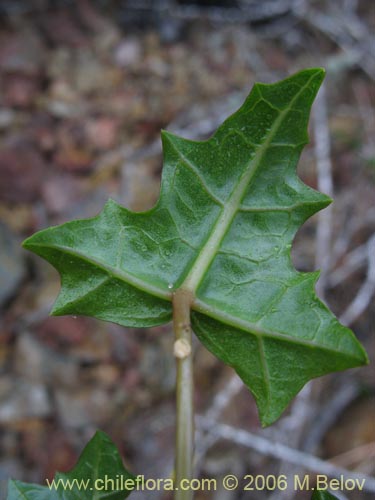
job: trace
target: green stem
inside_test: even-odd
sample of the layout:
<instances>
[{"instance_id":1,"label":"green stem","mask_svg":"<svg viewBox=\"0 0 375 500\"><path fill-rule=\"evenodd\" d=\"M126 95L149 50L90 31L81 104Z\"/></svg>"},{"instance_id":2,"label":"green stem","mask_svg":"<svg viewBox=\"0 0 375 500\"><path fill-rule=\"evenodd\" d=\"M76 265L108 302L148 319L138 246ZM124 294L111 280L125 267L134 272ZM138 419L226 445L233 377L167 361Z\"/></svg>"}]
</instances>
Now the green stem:
<instances>
[{"instance_id":1,"label":"green stem","mask_svg":"<svg viewBox=\"0 0 375 500\"><path fill-rule=\"evenodd\" d=\"M185 491L178 487L183 479L191 481L193 472L194 428L193 383L192 350L191 344L192 334L190 322L190 312L193 295L188 290L180 289L173 294L173 324L175 336L174 353L177 365L176 388L176 438L175 461L175 486L180 489L175 491L174 500L192 500L193 496L193 490ZM188 486L185 480L184 487Z\"/></svg>"}]
</instances>

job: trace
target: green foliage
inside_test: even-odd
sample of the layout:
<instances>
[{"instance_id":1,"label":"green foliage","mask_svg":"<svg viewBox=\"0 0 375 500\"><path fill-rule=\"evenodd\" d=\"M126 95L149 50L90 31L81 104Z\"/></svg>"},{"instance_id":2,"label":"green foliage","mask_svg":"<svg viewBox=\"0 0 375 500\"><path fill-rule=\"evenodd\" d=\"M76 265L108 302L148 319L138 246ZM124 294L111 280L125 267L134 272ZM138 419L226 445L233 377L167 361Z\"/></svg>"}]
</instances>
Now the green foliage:
<instances>
[{"instance_id":1,"label":"green foliage","mask_svg":"<svg viewBox=\"0 0 375 500\"><path fill-rule=\"evenodd\" d=\"M116 489L116 484L107 483L107 488L103 490L105 478L114 479L121 477L124 485L128 479L130 484L134 478L124 467L120 456L115 446L105 433L97 432L84 449L74 469L67 473L56 473L55 478L55 487L43 486L16 481L9 481L7 500L105 500L123 500L129 496L133 489ZM95 480L100 480L97 484L95 489Z\"/></svg>"},{"instance_id":2,"label":"green foliage","mask_svg":"<svg viewBox=\"0 0 375 500\"><path fill-rule=\"evenodd\" d=\"M324 490L316 490L313 494L311 498L311 500L338 500L337 497L329 493L328 491Z\"/></svg>"},{"instance_id":3,"label":"green foliage","mask_svg":"<svg viewBox=\"0 0 375 500\"><path fill-rule=\"evenodd\" d=\"M308 140L307 129L310 108L324 76L322 69L308 69L275 84L256 84L241 108L224 122L209 140L200 142L183 139L167 132L162 133L164 164L160 197L155 207L148 212L134 213L110 200L99 215L91 219L74 221L42 231L25 241L24 246L49 261L61 274L62 288L52 313L56 315L71 314L86 315L132 327L149 327L170 321L172 314L172 292L181 287L194 293L191 316L193 330L205 346L219 358L236 370L256 399L262 424L267 425L274 421L308 380L330 372L366 364L366 354L350 330L342 326L315 294L314 287L319 273L297 272L292 265L290 253L292 241L299 227L313 214L327 206L332 200L302 183L296 174L296 165L303 147Z\"/></svg>"}]
</instances>

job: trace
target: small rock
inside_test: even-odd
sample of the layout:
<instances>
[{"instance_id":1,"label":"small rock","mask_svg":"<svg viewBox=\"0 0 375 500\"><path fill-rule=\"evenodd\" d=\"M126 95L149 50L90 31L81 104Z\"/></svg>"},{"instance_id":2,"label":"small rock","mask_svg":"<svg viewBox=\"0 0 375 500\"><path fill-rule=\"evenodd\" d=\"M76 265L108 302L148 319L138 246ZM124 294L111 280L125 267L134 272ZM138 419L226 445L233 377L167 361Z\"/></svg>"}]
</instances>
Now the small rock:
<instances>
[{"instance_id":1,"label":"small rock","mask_svg":"<svg viewBox=\"0 0 375 500\"><path fill-rule=\"evenodd\" d=\"M50 85L49 92L52 99L59 100L63 101L67 103L76 104L79 100L79 95L66 80L62 79L57 79Z\"/></svg>"},{"instance_id":2,"label":"small rock","mask_svg":"<svg viewBox=\"0 0 375 500\"><path fill-rule=\"evenodd\" d=\"M46 172L47 168L43 159L38 151L30 143L23 141L17 141L16 143L4 148L0 151L0 196L4 201L16 203L23 202L32 202L38 199L40 194L41 182Z\"/></svg>"},{"instance_id":3,"label":"small rock","mask_svg":"<svg viewBox=\"0 0 375 500\"><path fill-rule=\"evenodd\" d=\"M32 382L54 386L63 386L72 388L76 385L78 378L78 363L66 356L60 355L49 349L44 346L30 334L24 333L17 337L15 352L15 371L21 376Z\"/></svg>"},{"instance_id":4,"label":"small rock","mask_svg":"<svg viewBox=\"0 0 375 500\"><path fill-rule=\"evenodd\" d=\"M82 379L86 382L95 387L110 388L115 387L119 381L121 376L120 371L118 367L112 364L108 363L104 363L99 365L95 365L91 367L88 367L82 370Z\"/></svg>"},{"instance_id":5,"label":"small rock","mask_svg":"<svg viewBox=\"0 0 375 500\"><path fill-rule=\"evenodd\" d=\"M82 389L75 392L61 390L57 390L55 394L58 412L60 418L64 426L71 428L77 428L86 427L90 425L100 426L109 421L112 415L113 409L111 403L111 395L105 390L96 388L92 390Z\"/></svg>"},{"instance_id":6,"label":"small rock","mask_svg":"<svg viewBox=\"0 0 375 500\"><path fill-rule=\"evenodd\" d=\"M117 46L114 52L114 60L116 64L120 67L126 68L134 65L140 61L142 55L142 51L139 39L134 37L122 40Z\"/></svg>"},{"instance_id":7,"label":"small rock","mask_svg":"<svg viewBox=\"0 0 375 500\"><path fill-rule=\"evenodd\" d=\"M33 232L37 226L36 221L35 213L28 204L19 204L15 205L11 204L0 204L0 219L5 221L11 230L15 233L24 233L24 234Z\"/></svg>"},{"instance_id":8,"label":"small rock","mask_svg":"<svg viewBox=\"0 0 375 500\"><path fill-rule=\"evenodd\" d=\"M120 69L102 62L92 50L79 50L76 55L75 64L73 70L73 84L75 89L80 93L85 95L97 92L109 92L120 83L123 81L123 75Z\"/></svg>"},{"instance_id":9,"label":"small rock","mask_svg":"<svg viewBox=\"0 0 375 500\"><path fill-rule=\"evenodd\" d=\"M40 339L47 344L54 347L59 346L63 347L66 346L80 344L90 335L90 326L87 319L80 317L65 316L63 317L48 317L37 327L37 333Z\"/></svg>"},{"instance_id":10,"label":"small rock","mask_svg":"<svg viewBox=\"0 0 375 500\"><path fill-rule=\"evenodd\" d=\"M16 119L16 113L11 109L7 108L4 108L0 109L0 130L4 130L11 126L15 121Z\"/></svg>"},{"instance_id":11,"label":"small rock","mask_svg":"<svg viewBox=\"0 0 375 500\"><path fill-rule=\"evenodd\" d=\"M44 153L44 152L48 153L54 150L56 143L56 139L55 132L56 124L54 119L48 113L44 112L34 112L30 118L31 118L27 126L27 135L33 143L35 143L40 150Z\"/></svg>"},{"instance_id":12,"label":"small rock","mask_svg":"<svg viewBox=\"0 0 375 500\"><path fill-rule=\"evenodd\" d=\"M28 28L16 33L3 33L0 39L0 70L4 72L15 72L30 75L35 75L39 74L45 62L46 51L39 35L33 30Z\"/></svg>"},{"instance_id":13,"label":"small rock","mask_svg":"<svg viewBox=\"0 0 375 500\"><path fill-rule=\"evenodd\" d=\"M75 394L61 390L56 390L55 397L59 417L63 425L67 427L83 427L87 425L90 419L86 401L88 395L84 392Z\"/></svg>"},{"instance_id":14,"label":"small rock","mask_svg":"<svg viewBox=\"0 0 375 500\"><path fill-rule=\"evenodd\" d=\"M55 81L68 81L70 75L71 69L74 63L73 52L64 46L60 46L50 53L49 58L48 65L46 68L46 73L48 77L51 81L51 86L53 86Z\"/></svg>"},{"instance_id":15,"label":"small rock","mask_svg":"<svg viewBox=\"0 0 375 500\"><path fill-rule=\"evenodd\" d=\"M81 144L79 138L69 137L65 137L61 143L54 157L54 161L61 169L72 172L81 173L89 171L92 167L94 158L92 153L89 149L86 144Z\"/></svg>"},{"instance_id":16,"label":"small rock","mask_svg":"<svg viewBox=\"0 0 375 500\"><path fill-rule=\"evenodd\" d=\"M105 150L113 148L116 143L118 130L118 121L111 117L107 116L104 116L89 120L86 125L86 132L88 140L92 146L100 150Z\"/></svg>"},{"instance_id":17,"label":"small rock","mask_svg":"<svg viewBox=\"0 0 375 500\"><path fill-rule=\"evenodd\" d=\"M111 349L111 343L105 325L89 318L83 317L66 316L64 317L51 317L46 319L36 330L38 337L51 347L63 349L74 359L83 363L93 363L110 359Z\"/></svg>"},{"instance_id":18,"label":"small rock","mask_svg":"<svg viewBox=\"0 0 375 500\"><path fill-rule=\"evenodd\" d=\"M152 344L144 345L142 351L142 355L139 366L139 371L143 377L145 386L152 388L153 396L170 394L173 391L175 382L175 364L173 356L168 348L171 339L167 339L164 343L162 342L158 345Z\"/></svg>"},{"instance_id":19,"label":"small rock","mask_svg":"<svg viewBox=\"0 0 375 500\"><path fill-rule=\"evenodd\" d=\"M70 11L69 6L66 9L52 10L45 15L42 21L42 26L45 33L51 42L57 45L64 45L75 48L87 45L88 41L82 29L81 29Z\"/></svg>"},{"instance_id":20,"label":"small rock","mask_svg":"<svg viewBox=\"0 0 375 500\"><path fill-rule=\"evenodd\" d=\"M4 103L7 106L18 108L28 108L33 105L37 97L39 90L39 79L31 76L19 73L14 73L5 76L3 85Z\"/></svg>"},{"instance_id":21,"label":"small rock","mask_svg":"<svg viewBox=\"0 0 375 500\"><path fill-rule=\"evenodd\" d=\"M83 191L83 187L81 184L80 179L74 178L67 174L54 176L43 183L42 190L42 197L45 203L45 205L49 213L54 214L63 214L67 206L70 206L78 200Z\"/></svg>"},{"instance_id":22,"label":"small rock","mask_svg":"<svg viewBox=\"0 0 375 500\"><path fill-rule=\"evenodd\" d=\"M0 379L0 423L7 424L32 418L45 418L51 415L52 410L51 405L47 391L43 385L31 383L21 379L3 375Z\"/></svg>"},{"instance_id":23,"label":"small rock","mask_svg":"<svg viewBox=\"0 0 375 500\"><path fill-rule=\"evenodd\" d=\"M94 32L99 32L107 27L108 22L105 18L95 7L93 2L89 0L80 0L76 2L79 15L79 20L85 27Z\"/></svg>"}]
</instances>

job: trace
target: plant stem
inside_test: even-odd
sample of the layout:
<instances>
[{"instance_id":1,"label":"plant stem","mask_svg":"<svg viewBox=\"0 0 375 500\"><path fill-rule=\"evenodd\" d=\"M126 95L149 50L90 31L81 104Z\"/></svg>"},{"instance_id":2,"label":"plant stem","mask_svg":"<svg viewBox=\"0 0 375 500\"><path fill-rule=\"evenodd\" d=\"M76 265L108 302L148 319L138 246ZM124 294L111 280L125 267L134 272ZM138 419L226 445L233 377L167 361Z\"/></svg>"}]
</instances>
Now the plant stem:
<instances>
[{"instance_id":1,"label":"plant stem","mask_svg":"<svg viewBox=\"0 0 375 500\"><path fill-rule=\"evenodd\" d=\"M192 334L190 320L190 309L193 297L191 292L182 288L176 291L173 296L173 324L175 336L174 351L177 366L176 385L176 437L175 460L175 486L180 489L175 491L175 500L191 500L193 497L193 490L185 491L178 487L183 479L191 481L193 472L194 428L193 387L192 349L191 344ZM185 482L185 487L189 485Z\"/></svg>"}]
</instances>

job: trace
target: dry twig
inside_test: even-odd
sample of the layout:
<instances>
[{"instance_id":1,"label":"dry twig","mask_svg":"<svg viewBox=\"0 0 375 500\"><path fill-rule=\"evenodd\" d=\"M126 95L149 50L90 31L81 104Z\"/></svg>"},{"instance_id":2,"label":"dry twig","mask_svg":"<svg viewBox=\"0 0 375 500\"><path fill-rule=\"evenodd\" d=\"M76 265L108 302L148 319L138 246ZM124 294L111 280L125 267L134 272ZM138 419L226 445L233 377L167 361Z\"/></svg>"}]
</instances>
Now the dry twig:
<instances>
[{"instance_id":1,"label":"dry twig","mask_svg":"<svg viewBox=\"0 0 375 500\"><path fill-rule=\"evenodd\" d=\"M367 261L367 246L368 245L364 244L359 246L350 252L345 255L344 262L342 265L331 272L328 277L328 286L333 288L346 280L350 276L355 272L365 265Z\"/></svg>"},{"instance_id":2,"label":"dry twig","mask_svg":"<svg viewBox=\"0 0 375 500\"><path fill-rule=\"evenodd\" d=\"M309 428L309 432L303 444L302 449L307 452L311 453L315 453L328 429L336 422L339 416L358 395L359 390L357 385L345 379L339 388L335 392L325 405L320 407L315 413Z\"/></svg>"},{"instance_id":3,"label":"dry twig","mask_svg":"<svg viewBox=\"0 0 375 500\"><path fill-rule=\"evenodd\" d=\"M330 8L329 12L325 11L319 11L311 7L308 1L304 0L295 0L293 10L295 15L308 24L323 33L337 44L348 57L354 62L367 74L372 78L375 78L375 59L371 51L371 46L374 42L374 38L366 26L351 9L343 9L341 2L335 2L333 1L328 4Z\"/></svg>"},{"instance_id":4,"label":"dry twig","mask_svg":"<svg viewBox=\"0 0 375 500\"><path fill-rule=\"evenodd\" d=\"M235 373L227 383L222 390L219 391L214 398L211 405L205 414L205 418L213 421L217 421L223 411L234 397L243 387L243 382ZM200 466L207 452L220 438L215 435L202 432L202 429L197 429L196 434L196 442L195 465L196 471L199 471Z\"/></svg>"},{"instance_id":5,"label":"dry twig","mask_svg":"<svg viewBox=\"0 0 375 500\"><path fill-rule=\"evenodd\" d=\"M333 194L332 167L330 157L330 134L328 124L325 85L323 85L320 90L313 110L315 146L315 151L317 166L318 190L330 196L334 195ZM316 267L322 270L322 274L316 286L317 293L323 298L326 285L327 275L330 265L332 230L332 208L328 207L320 212L318 218L316 242Z\"/></svg>"},{"instance_id":6,"label":"dry twig","mask_svg":"<svg viewBox=\"0 0 375 500\"><path fill-rule=\"evenodd\" d=\"M368 266L366 279L360 288L357 294L340 318L341 322L346 325L351 325L365 310L368 306L375 292L375 233L369 240L367 244L367 256Z\"/></svg>"},{"instance_id":7,"label":"dry twig","mask_svg":"<svg viewBox=\"0 0 375 500\"><path fill-rule=\"evenodd\" d=\"M222 439L230 440L238 444L254 450L264 455L273 457L302 467L310 471L332 477L338 478L342 476L345 478L357 479L364 482L364 490L371 492L375 492L375 479L366 475L351 471L335 465L329 461L325 461L307 453L292 448L283 444L269 440L265 438L241 429L237 429L225 424L214 422L204 417L197 417L197 425L211 434L217 435Z\"/></svg>"}]
</instances>

